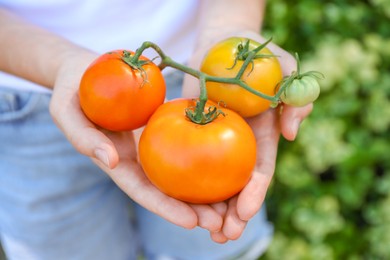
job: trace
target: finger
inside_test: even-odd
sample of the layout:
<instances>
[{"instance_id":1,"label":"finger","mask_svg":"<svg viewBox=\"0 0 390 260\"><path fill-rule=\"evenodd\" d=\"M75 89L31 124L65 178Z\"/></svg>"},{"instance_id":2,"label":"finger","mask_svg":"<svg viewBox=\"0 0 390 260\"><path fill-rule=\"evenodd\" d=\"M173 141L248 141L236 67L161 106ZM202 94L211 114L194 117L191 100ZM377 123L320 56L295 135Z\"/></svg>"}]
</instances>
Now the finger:
<instances>
[{"instance_id":1,"label":"finger","mask_svg":"<svg viewBox=\"0 0 390 260\"><path fill-rule=\"evenodd\" d=\"M220 230L219 230L215 232L210 232L210 236L211 238L214 242L222 244L227 242L229 240L223 233L220 228ZM224 217L227 211L227 203L225 202L218 202L220 203L216 203L209 205L212 207L216 210L217 213Z\"/></svg>"},{"instance_id":2,"label":"finger","mask_svg":"<svg viewBox=\"0 0 390 260\"><path fill-rule=\"evenodd\" d=\"M218 202L220 203L216 203L209 205L212 207L213 207L216 212L221 216L225 216L227 210L227 206L226 202Z\"/></svg>"},{"instance_id":3,"label":"finger","mask_svg":"<svg viewBox=\"0 0 390 260\"><path fill-rule=\"evenodd\" d=\"M243 220L248 221L259 211L263 203L274 172L275 163L270 160L263 161L261 165L258 170L254 171L250 181L242 191L239 195L237 209L239 218ZM266 150L274 156L274 151L270 150Z\"/></svg>"},{"instance_id":4,"label":"finger","mask_svg":"<svg viewBox=\"0 0 390 260\"><path fill-rule=\"evenodd\" d=\"M185 203L174 199L162 193L149 182L138 163L129 159L125 159L126 161L121 160L121 162L114 170L110 171L98 161L97 164L104 169L117 185L123 191L136 202L144 207L148 210L162 217L172 223L187 229L191 229L197 226L198 221L196 213Z\"/></svg>"},{"instance_id":5,"label":"finger","mask_svg":"<svg viewBox=\"0 0 390 260\"><path fill-rule=\"evenodd\" d=\"M228 208L225 216L224 223L222 231L225 236L230 240L234 240L238 239L241 235L246 226L247 222L243 220L238 216L237 211L237 197L234 197L229 200L228 204Z\"/></svg>"},{"instance_id":6,"label":"finger","mask_svg":"<svg viewBox=\"0 0 390 260\"><path fill-rule=\"evenodd\" d=\"M137 160L136 155L136 148L133 132L120 132L116 133L112 132L107 132L107 135L116 147L120 155L120 161L115 169L110 169L105 165L99 161L95 161L98 166L102 168L117 185L123 191L136 202L152 212L179 226L189 229L196 227L198 220L197 215L191 207L185 203L174 199L160 192L147 178Z\"/></svg>"},{"instance_id":7,"label":"finger","mask_svg":"<svg viewBox=\"0 0 390 260\"><path fill-rule=\"evenodd\" d=\"M283 105L283 110L281 118L281 131L283 135L286 139L291 141L295 139L299 128L300 124L303 120L312 110L313 104L310 104L304 107L292 107L287 105ZM297 69L297 61L292 55L275 44L271 43L267 47L275 54L277 55L281 65L283 74L285 76L287 76Z\"/></svg>"},{"instance_id":8,"label":"finger","mask_svg":"<svg viewBox=\"0 0 390 260\"><path fill-rule=\"evenodd\" d=\"M50 106L50 112L54 121L57 125L64 133L67 138L77 151L89 157L96 158L109 168L114 168L118 163L118 154L115 147L109 138L96 128L84 115L79 105L78 95L67 94L62 91L61 98L59 92L54 92L53 95Z\"/></svg>"},{"instance_id":9,"label":"finger","mask_svg":"<svg viewBox=\"0 0 390 260\"><path fill-rule=\"evenodd\" d=\"M212 232L220 231L223 223L223 219L221 215L213 208L208 205L203 205L191 204L192 209L196 212L198 219L198 226L199 226Z\"/></svg>"},{"instance_id":10,"label":"finger","mask_svg":"<svg viewBox=\"0 0 390 260\"><path fill-rule=\"evenodd\" d=\"M192 229L197 226L198 222L197 213L186 203L177 200L166 195L156 188L149 180L144 173L137 159L136 147L133 132L120 132L116 133L108 132L106 134L116 147L120 156L118 165L113 169L111 169L99 161L95 161L109 176L117 185L122 190L137 203L152 212L162 217L172 223L187 229Z\"/></svg>"},{"instance_id":11,"label":"finger","mask_svg":"<svg viewBox=\"0 0 390 260\"><path fill-rule=\"evenodd\" d=\"M268 187L272 178L272 174L267 172L255 171L250 181L244 189L239 196L239 200L237 208L239 218L244 221L249 221L260 209L264 201Z\"/></svg>"},{"instance_id":12,"label":"finger","mask_svg":"<svg viewBox=\"0 0 390 260\"><path fill-rule=\"evenodd\" d=\"M280 121L281 126L280 124L282 134L286 139L291 141L295 140L301 123L311 112L313 108L313 103L311 103L303 107L294 107L286 105L283 105L281 112Z\"/></svg>"},{"instance_id":13,"label":"finger","mask_svg":"<svg viewBox=\"0 0 390 260\"><path fill-rule=\"evenodd\" d=\"M155 187L145 176L140 166L135 160L125 159L127 162L121 159L121 163L113 170L107 171L109 175L121 190L122 190L137 203L150 211L172 223L187 229L192 229L196 227L198 223L198 219L197 214L190 206L183 202L179 201L164 194ZM99 162L105 171L104 165Z\"/></svg>"},{"instance_id":14,"label":"finger","mask_svg":"<svg viewBox=\"0 0 390 260\"><path fill-rule=\"evenodd\" d=\"M258 212L262 205L269 185L271 181L275 168L275 164L279 139L278 120L275 110L269 110L261 115L255 123L251 122L253 126L262 125L261 131L255 131L257 142L257 158L255 170L253 173L249 182L240 193L238 197L237 207L237 211L240 219L247 221L253 217Z\"/></svg>"},{"instance_id":15,"label":"finger","mask_svg":"<svg viewBox=\"0 0 390 260\"><path fill-rule=\"evenodd\" d=\"M218 232L210 232L210 236L213 241L217 243L222 244L226 243L229 239L220 231Z\"/></svg>"}]
</instances>

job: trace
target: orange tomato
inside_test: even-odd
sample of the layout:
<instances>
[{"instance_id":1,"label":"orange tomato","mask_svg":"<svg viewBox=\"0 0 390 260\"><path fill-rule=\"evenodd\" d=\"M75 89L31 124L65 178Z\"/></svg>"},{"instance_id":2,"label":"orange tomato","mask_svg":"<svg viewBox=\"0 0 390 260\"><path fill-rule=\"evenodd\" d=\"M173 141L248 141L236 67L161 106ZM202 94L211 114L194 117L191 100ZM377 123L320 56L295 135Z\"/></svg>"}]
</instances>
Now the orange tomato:
<instances>
[{"instance_id":1,"label":"orange tomato","mask_svg":"<svg viewBox=\"0 0 390 260\"><path fill-rule=\"evenodd\" d=\"M163 192L170 196L183 201L193 203L212 203L225 200L237 194L247 183L255 166L256 156L256 140L250 127L243 118L233 111L225 108L220 108L226 115L220 115L212 122L202 125L194 123L186 117L185 112L186 108L195 106L195 101L186 99L178 99L166 103L160 106L149 120L141 136L139 144L139 159L146 175L153 184ZM208 102L205 107L205 111L216 104Z\"/></svg>"},{"instance_id":2,"label":"orange tomato","mask_svg":"<svg viewBox=\"0 0 390 260\"><path fill-rule=\"evenodd\" d=\"M246 42L249 40L249 50L253 50L261 44L259 43L245 38L236 37L232 37L218 43L209 50L202 62L200 70L205 73L214 76L230 78L234 78L240 69L244 61L236 58L240 49L242 49ZM239 86L225 83L221 83L208 81L206 84L208 98L216 102L222 101L231 109L237 112L244 117L249 117L254 116L268 109L271 103L270 101L251 93ZM245 70L241 79L252 88L272 97L275 93L275 88L282 79L282 72L280 64L276 57L269 57L265 58L257 58L253 60ZM267 48L263 48L257 53L268 55L273 53Z\"/></svg>"},{"instance_id":3,"label":"orange tomato","mask_svg":"<svg viewBox=\"0 0 390 260\"><path fill-rule=\"evenodd\" d=\"M120 50L116 50L102 55L89 66L81 79L79 91L80 104L83 111L90 121L99 126L112 131L119 131L132 130L143 126L156 109L164 102L166 89L164 79L160 70L154 63L148 62L142 66L141 70L133 68L123 60L126 55L126 51ZM141 56L140 61L149 61L146 57ZM127 54L134 54L128 50Z\"/></svg>"}]
</instances>

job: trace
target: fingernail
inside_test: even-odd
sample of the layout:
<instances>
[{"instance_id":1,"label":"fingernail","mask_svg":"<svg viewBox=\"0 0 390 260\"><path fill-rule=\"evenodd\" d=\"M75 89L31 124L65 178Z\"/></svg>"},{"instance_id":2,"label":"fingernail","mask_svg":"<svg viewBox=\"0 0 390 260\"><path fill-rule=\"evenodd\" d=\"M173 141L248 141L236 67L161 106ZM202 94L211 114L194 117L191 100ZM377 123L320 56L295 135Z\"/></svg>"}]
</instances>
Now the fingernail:
<instances>
[{"instance_id":1,"label":"fingernail","mask_svg":"<svg viewBox=\"0 0 390 260\"><path fill-rule=\"evenodd\" d=\"M295 118L292 123L291 128L292 134L293 132L294 140L296 137L300 126L301 120L299 118Z\"/></svg>"},{"instance_id":2,"label":"fingernail","mask_svg":"<svg viewBox=\"0 0 390 260\"><path fill-rule=\"evenodd\" d=\"M95 157L100 161L107 167L109 167L109 158L107 152L105 150L98 148L96 148L94 154L95 152Z\"/></svg>"}]
</instances>

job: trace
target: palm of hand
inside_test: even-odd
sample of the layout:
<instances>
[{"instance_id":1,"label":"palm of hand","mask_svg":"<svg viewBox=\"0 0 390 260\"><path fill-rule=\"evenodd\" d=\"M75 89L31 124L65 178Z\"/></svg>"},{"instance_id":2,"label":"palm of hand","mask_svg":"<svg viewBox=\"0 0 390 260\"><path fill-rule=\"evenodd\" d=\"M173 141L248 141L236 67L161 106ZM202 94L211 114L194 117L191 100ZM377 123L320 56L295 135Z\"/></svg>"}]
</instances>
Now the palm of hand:
<instances>
[{"instance_id":1,"label":"palm of hand","mask_svg":"<svg viewBox=\"0 0 390 260\"><path fill-rule=\"evenodd\" d=\"M96 164L104 170L123 191L135 201L147 209L175 224L187 228L202 227L210 231L212 239L217 242L222 243L230 239L238 239L245 227L247 222L260 208L274 171L277 147L279 136L279 122L277 110L272 109L258 116L248 120L256 136L258 148L258 155L256 168L251 179L242 192L227 201L210 205L197 205L184 203L167 196L154 187L146 177L137 161L136 143L133 133L129 132L114 133L97 129L84 115L80 108L78 96L78 87L82 73L91 60L89 55L88 59L63 67L57 78L52 98L50 110L54 120L72 144L79 152L92 158ZM280 117L280 130L287 139L294 139L300 122L311 110L311 105L304 108L296 109L286 106L283 113Z\"/></svg>"}]
</instances>

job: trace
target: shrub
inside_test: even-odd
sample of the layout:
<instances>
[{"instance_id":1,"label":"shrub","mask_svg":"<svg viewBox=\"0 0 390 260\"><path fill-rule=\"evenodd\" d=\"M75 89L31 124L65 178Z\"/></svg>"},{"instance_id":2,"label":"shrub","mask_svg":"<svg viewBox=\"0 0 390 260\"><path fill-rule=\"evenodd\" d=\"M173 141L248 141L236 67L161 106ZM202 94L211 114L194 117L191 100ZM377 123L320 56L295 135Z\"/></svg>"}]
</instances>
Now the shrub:
<instances>
[{"instance_id":1,"label":"shrub","mask_svg":"<svg viewBox=\"0 0 390 260\"><path fill-rule=\"evenodd\" d=\"M272 36L275 42L292 53L299 52L303 68L320 71L326 76L321 82L321 94L315 105L313 112L302 124L298 137L293 143L281 140L275 176L267 197L268 216L275 226L275 235L270 247L262 259L390 259L390 97L390 1L382 0L357 1L353 0L331 0L314 1L310 0L290 1L274 0L268 1L263 34L268 37Z\"/></svg>"}]
</instances>

